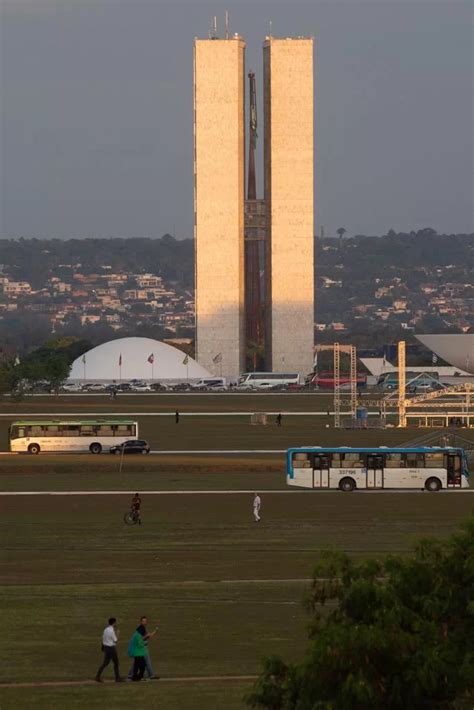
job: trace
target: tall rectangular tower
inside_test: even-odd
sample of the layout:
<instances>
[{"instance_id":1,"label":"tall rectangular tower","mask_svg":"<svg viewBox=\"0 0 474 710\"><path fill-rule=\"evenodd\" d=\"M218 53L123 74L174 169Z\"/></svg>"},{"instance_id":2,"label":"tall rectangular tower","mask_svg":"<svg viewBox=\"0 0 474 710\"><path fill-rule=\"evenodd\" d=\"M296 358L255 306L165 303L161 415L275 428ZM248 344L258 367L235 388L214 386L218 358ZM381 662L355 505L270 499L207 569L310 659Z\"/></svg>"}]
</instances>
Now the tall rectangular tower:
<instances>
[{"instance_id":1,"label":"tall rectangular tower","mask_svg":"<svg viewBox=\"0 0 474 710\"><path fill-rule=\"evenodd\" d=\"M306 374L312 370L314 337L314 228L313 205L313 39L278 39L269 37L264 44L264 182L267 207L266 277L266 303L271 304L266 313L266 348L267 368L276 371L295 371Z\"/></svg>"},{"instance_id":2,"label":"tall rectangular tower","mask_svg":"<svg viewBox=\"0 0 474 710\"><path fill-rule=\"evenodd\" d=\"M200 364L213 373L234 376L243 370L245 353L244 332L244 150L244 64L245 42L236 35L231 39L196 39L194 50L194 137L196 288L196 355Z\"/></svg>"}]
</instances>

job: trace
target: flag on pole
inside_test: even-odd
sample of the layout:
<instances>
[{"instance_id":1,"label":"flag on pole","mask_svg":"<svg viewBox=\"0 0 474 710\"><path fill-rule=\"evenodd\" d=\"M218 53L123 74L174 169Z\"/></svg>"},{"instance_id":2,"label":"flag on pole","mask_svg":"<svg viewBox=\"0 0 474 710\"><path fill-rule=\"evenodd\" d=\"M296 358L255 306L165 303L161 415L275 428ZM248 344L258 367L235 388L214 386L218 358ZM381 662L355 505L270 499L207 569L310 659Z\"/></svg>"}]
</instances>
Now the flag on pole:
<instances>
[{"instance_id":1,"label":"flag on pole","mask_svg":"<svg viewBox=\"0 0 474 710\"><path fill-rule=\"evenodd\" d=\"M212 361L214 364L218 364L222 362L222 353L218 353L212 360Z\"/></svg>"},{"instance_id":2,"label":"flag on pole","mask_svg":"<svg viewBox=\"0 0 474 710\"><path fill-rule=\"evenodd\" d=\"M120 352L118 363L119 367L123 366L122 365L122 355Z\"/></svg>"},{"instance_id":3,"label":"flag on pole","mask_svg":"<svg viewBox=\"0 0 474 710\"><path fill-rule=\"evenodd\" d=\"M188 357L187 353L182 363L183 365L187 365L189 361L189 355Z\"/></svg>"},{"instance_id":4,"label":"flag on pole","mask_svg":"<svg viewBox=\"0 0 474 710\"><path fill-rule=\"evenodd\" d=\"M81 359L83 364L86 364L86 356L84 353Z\"/></svg>"},{"instance_id":5,"label":"flag on pole","mask_svg":"<svg viewBox=\"0 0 474 710\"><path fill-rule=\"evenodd\" d=\"M314 370L316 370L318 365L318 353L317 350L314 354L313 369Z\"/></svg>"},{"instance_id":6,"label":"flag on pole","mask_svg":"<svg viewBox=\"0 0 474 710\"><path fill-rule=\"evenodd\" d=\"M154 363L154 355L152 352L147 359L148 362L153 365Z\"/></svg>"},{"instance_id":7,"label":"flag on pole","mask_svg":"<svg viewBox=\"0 0 474 710\"><path fill-rule=\"evenodd\" d=\"M438 358L437 356L434 352L432 355L432 364L435 365L436 365L436 362L437 364Z\"/></svg>"}]
</instances>

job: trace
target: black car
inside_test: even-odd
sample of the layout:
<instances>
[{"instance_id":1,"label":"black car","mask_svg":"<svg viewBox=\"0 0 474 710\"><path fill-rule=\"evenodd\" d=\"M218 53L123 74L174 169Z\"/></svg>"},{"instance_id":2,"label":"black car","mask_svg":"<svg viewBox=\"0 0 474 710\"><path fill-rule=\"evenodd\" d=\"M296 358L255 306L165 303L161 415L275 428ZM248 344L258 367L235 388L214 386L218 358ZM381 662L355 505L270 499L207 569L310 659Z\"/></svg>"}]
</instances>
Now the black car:
<instances>
[{"instance_id":1,"label":"black car","mask_svg":"<svg viewBox=\"0 0 474 710\"><path fill-rule=\"evenodd\" d=\"M110 448L110 454L127 454L150 454L150 447L147 441L143 440L128 440L122 444L114 446Z\"/></svg>"}]
</instances>

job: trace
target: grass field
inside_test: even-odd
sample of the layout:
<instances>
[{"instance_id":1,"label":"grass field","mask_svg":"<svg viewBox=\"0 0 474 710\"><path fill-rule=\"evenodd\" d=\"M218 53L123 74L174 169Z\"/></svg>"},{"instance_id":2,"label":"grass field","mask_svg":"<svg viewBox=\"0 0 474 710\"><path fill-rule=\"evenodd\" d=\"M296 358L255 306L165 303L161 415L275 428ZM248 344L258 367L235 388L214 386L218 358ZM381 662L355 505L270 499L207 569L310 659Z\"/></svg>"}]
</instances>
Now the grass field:
<instances>
[{"instance_id":1,"label":"grass field","mask_svg":"<svg viewBox=\"0 0 474 710\"><path fill-rule=\"evenodd\" d=\"M0 498L2 613L0 624L0 653L9 661L0 667L0 683L78 680L92 678L99 661L99 637L104 620L111 614L118 616L125 641L130 636L135 620L144 612L161 628L151 653L162 677L252 675L258 671L260 657L273 651L296 659L304 648L306 622L301 603L313 565L322 547L335 545L357 556L396 552L407 553L420 534L448 535L473 509L471 495L394 494L346 495L339 493L268 493L263 496L263 521L257 526L251 516L251 498L248 494L151 496L143 500L144 526L128 528L120 521L130 499L125 495ZM138 696L135 687L124 686L97 688L74 686L70 688L0 688L1 708L58 708L68 706L94 708L103 707L105 696L108 708L121 708ZM215 680L202 686L191 683L171 685L149 683L140 689L141 703L160 701L160 707L181 708L243 707L239 699L251 683ZM123 641L121 648L122 662L126 664Z\"/></svg>"},{"instance_id":2,"label":"grass field","mask_svg":"<svg viewBox=\"0 0 474 710\"><path fill-rule=\"evenodd\" d=\"M263 655L276 652L288 659L298 659L305 645L305 616L301 602L314 564L323 547L336 546L355 556L379 556L389 552L408 554L421 534L446 537L473 511L473 494L383 493L298 492L286 490L284 456L172 456L128 457L120 474L118 456L27 456L0 456L0 491L121 491L138 490L189 491L237 491L230 494L177 494L143 496L143 527L126 527L121 519L129 504L129 494L62 496L0 496L0 578L2 605L0 633L0 710L84 708L111 710L146 706L174 710L235 710L243 708L242 695L248 691ZM229 448L282 448L297 443L389 445L410 439L417 431L356 432L327 430L321 420L306 416L283 419L283 427L252 427L247 418L185 417L175 426L173 418L141 417L142 434L157 448L184 449ZM79 682L93 678L100 660L100 633L109 614L117 616L122 634L119 654L125 671L128 665L124 648L138 618L145 613L161 629L150 647L154 664L164 680L148 684L39 686L40 682ZM263 490L263 520L258 526L252 521L252 495L238 491ZM0 426L5 440L5 421Z\"/></svg>"}]
</instances>

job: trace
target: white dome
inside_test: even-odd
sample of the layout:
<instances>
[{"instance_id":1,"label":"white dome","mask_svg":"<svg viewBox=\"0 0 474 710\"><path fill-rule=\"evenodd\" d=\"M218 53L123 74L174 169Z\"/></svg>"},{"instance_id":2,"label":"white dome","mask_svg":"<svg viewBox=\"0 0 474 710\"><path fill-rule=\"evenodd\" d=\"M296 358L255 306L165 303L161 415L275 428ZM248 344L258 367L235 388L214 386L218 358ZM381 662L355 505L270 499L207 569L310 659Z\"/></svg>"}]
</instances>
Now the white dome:
<instances>
[{"instance_id":1,"label":"white dome","mask_svg":"<svg viewBox=\"0 0 474 710\"><path fill-rule=\"evenodd\" d=\"M210 376L208 372L189 356L187 364L184 362L186 357L185 353L167 344L150 338L136 337L128 337L107 342L96 347L85 353L73 362L69 377L69 381L126 381L134 379L143 380L181 380L202 378Z\"/></svg>"},{"instance_id":2,"label":"white dome","mask_svg":"<svg viewBox=\"0 0 474 710\"><path fill-rule=\"evenodd\" d=\"M474 334L432 334L428 335L417 335L415 336L422 344L452 365L469 373L474 373Z\"/></svg>"}]
</instances>

